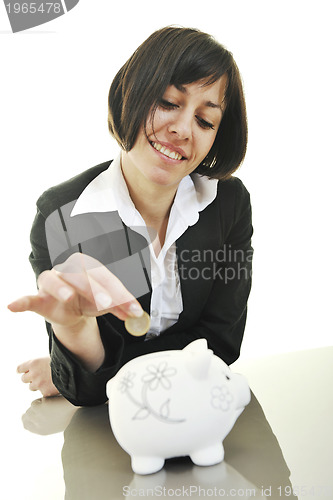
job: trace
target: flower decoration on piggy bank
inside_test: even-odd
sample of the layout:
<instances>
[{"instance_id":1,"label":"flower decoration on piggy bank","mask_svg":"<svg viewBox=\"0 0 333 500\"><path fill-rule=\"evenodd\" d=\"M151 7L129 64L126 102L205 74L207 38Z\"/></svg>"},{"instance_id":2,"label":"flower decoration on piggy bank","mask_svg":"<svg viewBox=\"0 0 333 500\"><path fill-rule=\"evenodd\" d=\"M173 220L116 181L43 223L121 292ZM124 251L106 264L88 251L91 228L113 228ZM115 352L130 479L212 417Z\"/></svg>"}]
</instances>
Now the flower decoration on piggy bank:
<instances>
[{"instance_id":1,"label":"flower decoration on piggy bank","mask_svg":"<svg viewBox=\"0 0 333 500\"><path fill-rule=\"evenodd\" d=\"M250 400L250 390L246 379L240 374L232 373L228 366L208 348L206 339L198 339L181 350L163 351L140 356L126 363L107 384L107 393L109 400L109 413L111 426L115 437L120 445L131 457L132 468L135 473L146 474L157 472L163 467L165 459L188 455L195 465L206 466L213 465L222 461L224 457L223 441Z\"/></svg>"}]
</instances>

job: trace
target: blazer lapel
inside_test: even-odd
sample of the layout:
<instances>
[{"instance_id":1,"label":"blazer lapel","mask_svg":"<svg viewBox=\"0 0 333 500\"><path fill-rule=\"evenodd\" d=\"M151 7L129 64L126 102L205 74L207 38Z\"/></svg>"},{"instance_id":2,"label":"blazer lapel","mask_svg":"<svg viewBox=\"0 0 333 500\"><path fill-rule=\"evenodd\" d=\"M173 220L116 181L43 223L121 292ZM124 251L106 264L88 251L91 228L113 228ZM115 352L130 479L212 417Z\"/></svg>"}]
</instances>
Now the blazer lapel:
<instances>
[{"instance_id":1,"label":"blazer lapel","mask_svg":"<svg viewBox=\"0 0 333 500\"><path fill-rule=\"evenodd\" d=\"M177 240L177 258L183 302L183 312L180 316L179 321L183 323L193 322L193 316L199 315L202 308L208 297L214 282L214 256L216 256L216 252L221 246L222 236L220 230L220 224L218 211L214 202L205 211L201 212L198 222L194 225L189 227L181 237Z\"/></svg>"}]
</instances>

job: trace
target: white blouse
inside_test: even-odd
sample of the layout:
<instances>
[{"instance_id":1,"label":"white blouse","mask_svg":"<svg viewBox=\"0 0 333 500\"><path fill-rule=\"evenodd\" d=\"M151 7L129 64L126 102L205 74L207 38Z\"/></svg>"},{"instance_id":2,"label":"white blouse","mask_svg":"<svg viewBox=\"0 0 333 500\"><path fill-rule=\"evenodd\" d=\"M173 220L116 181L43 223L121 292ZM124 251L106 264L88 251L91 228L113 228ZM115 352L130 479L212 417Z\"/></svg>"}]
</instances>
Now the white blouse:
<instances>
[{"instance_id":1,"label":"white blouse","mask_svg":"<svg viewBox=\"0 0 333 500\"><path fill-rule=\"evenodd\" d=\"M71 213L71 217L82 213L118 211L120 218L126 226L143 235L148 241L150 253L152 285L151 306L151 327L145 338L148 339L159 334L164 330L176 323L183 308L176 254L176 241L186 230L190 226L194 225L199 219L199 212L203 210L215 199L217 192L217 180L196 174L189 175L182 179L179 185L170 213L165 240L160 252L157 257L149 239L146 224L131 200L121 168L121 152L107 169L100 174L86 187L77 200Z\"/></svg>"}]
</instances>

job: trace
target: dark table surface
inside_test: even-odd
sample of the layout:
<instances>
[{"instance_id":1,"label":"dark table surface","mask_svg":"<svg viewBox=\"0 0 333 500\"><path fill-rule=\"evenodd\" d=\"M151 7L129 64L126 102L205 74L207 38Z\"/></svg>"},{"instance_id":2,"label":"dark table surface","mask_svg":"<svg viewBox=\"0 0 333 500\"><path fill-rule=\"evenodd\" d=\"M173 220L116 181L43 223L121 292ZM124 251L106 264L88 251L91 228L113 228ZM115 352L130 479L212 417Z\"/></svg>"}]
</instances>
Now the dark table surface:
<instances>
[{"instance_id":1,"label":"dark table surface","mask_svg":"<svg viewBox=\"0 0 333 500\"><path fill-rule=\"evenodd\" d=\"M333 396L333 347L328 347L244 361L239 360L231 368L247 377L253 392L251 401L224 442L225 458L222 463L211 467L196 467L187 457L168 460L160 472L145 477L132 473L130 458L118 445L110 428L107 405L90 408L76 408L61 397L34 399L38 393L31 393L19 400L14 396L2 406L3 478L0 498L4 500L108 500L128 498L275 498L297 498L305 500L333 500L333 441L332 424Z\"/></svg>"}]
</instances>

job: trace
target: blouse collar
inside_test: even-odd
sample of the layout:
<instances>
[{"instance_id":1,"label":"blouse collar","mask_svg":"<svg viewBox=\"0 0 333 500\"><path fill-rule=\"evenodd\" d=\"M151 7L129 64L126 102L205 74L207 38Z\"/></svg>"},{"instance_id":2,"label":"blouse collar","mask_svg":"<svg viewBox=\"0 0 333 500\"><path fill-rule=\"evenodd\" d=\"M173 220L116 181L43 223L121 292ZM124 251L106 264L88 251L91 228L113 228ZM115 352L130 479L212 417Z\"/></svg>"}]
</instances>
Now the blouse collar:
<instances>
[{"instance_id":1,"label":"blouse collar","mask_svg":"<svg viewBox=\"0 0 333 500\"><path fill-rule=\"evenodd\" d=\"M84 213L118 211L119 215L126 226L131 227L135 227L145 225L144 221L140 214L136 209L130 196L121 168L121 152L117 156L106 170L102 172L88 184L79 197L76 202L70 215L73 216ZM218 181L198 174L192 174L183 178L179 184L171 211L169 220L176 219L180 222L183 227L183 231L189 226L195 225L199 218L199 212L203 210L215 199L217 192L217 185ZM169 228L174 225L169 223Z\"/></svg>"}]
</instances>

